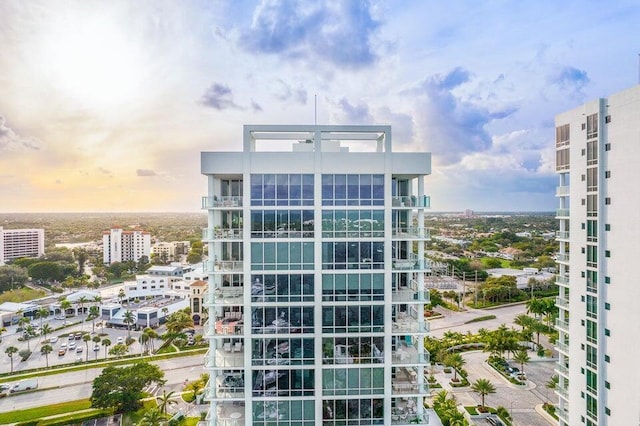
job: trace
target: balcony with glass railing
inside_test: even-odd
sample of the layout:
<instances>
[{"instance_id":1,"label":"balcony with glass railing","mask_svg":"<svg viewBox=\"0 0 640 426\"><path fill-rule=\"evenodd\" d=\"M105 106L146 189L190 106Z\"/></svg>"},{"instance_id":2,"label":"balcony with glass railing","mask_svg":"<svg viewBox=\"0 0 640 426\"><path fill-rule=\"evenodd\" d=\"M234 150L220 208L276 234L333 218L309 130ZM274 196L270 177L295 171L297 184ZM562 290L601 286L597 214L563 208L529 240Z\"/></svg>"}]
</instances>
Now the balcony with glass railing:
<instances>
[{"instance_id":1,"label":"balcony with glass railing","mask_svg":"<svg viewBox=\"0 0 640 426\"><path fill-rule=\"evenodd\" d=\"M391 425L400 425L421 424L426 425L430 424L429 417L431 413L435 418L435 413L431 410L419 410L422 400L420 397L409 397L404 396L400 397L394 397L392 402L391 421Z\"/></svg>"},{"instance_id":2,"label":"balcony with glass railing","mask_svg":"<svg viewBox=\"0 0 640 426\"><path fill-rule=\"evenodd\" d=\"M221 240L241 240L243 237L243 230L235 228L220 228L217 227L213 228L202 228L202 238L203 242L211 242Z\"/></svg>"},{"instance_id":3,"label":"balcony with glass railing","mask_svg":"<svg viewBox=\"0 0 640 426\"><path fill-rule=\"evenodd\" d=\"M239 341L234 343L227 342L222 344L222 347L207 351L204 357L205 368L210 369L219 369L240 368L244 367L244 351L242 342Z\"/></svg>"},{"instance_id":4,"label":"balcony with glass railing","mask_svg":"<svg viewBox=\"0 0 640 426\"><path fill-rule=\"evenodd\" d=\"M569 400L569 396L568 389L567 389L560 387L556 387L555 392L561 397L567 401Z\"/></svg>"},{"instance_id":5,"label":"balcony with glass railing","mask_svg":"<svg viewBox=\"0 0 640 426\"><path fill-rule=\"evenodd\" d=\"M569 425L569 411L567 407L561 408L562 407L557 407L556 409L556 413L561 421L566 425ZM568 400L568 394L567 396L567 402Z\"/></svg>"},{"instance_id":6,"label":"balcony with glass railing","mask_svg":"<svg viewBox=\"0 0 640 426\"><path fill-rule=\"evenodd\" d=\"M214 388L214 398L244 399L245 392L244 379L243 373L239 372L234 372L230 373L221 374L215 377Z\"/></svg>"},{"instance_id":7,"label":"balcony with glass railing","mask_svg":"<svg viewBox=\"0 0 640 426\"><path fill-rule=\"evenodd\" d=\"M561 218L566 217L567 219L570 215L570 210L568 209L557 209L556 212L556 218Z\"/></svg>"},{"instance_id":8,"label":"balcony with glass railing","mask_svg":"<svg viewBox=\"0 0 640 426\"><path fill-rule=\"evenodd\" d=\"M204 262L204 269L205 273L228 272L243 272L243 260L208 260Z\"/></svg>"},{"instance_id":9,"label":"balcony with glass railing","mask_svg":"<svg viewBox=\"0 0 640 426\"><path fill-rule=\"evenodd\" d=\"M556 253L556 260L559 262L569 262L570 258L569 254L567 253Z\"/></svg>"},{"instance_id":10,"label":"balcony with glass railing","mask_svg":"<svg viewBox=\"0 0 640 426\"><path fill-rule=\"evenodd\" d=\"M413 302L418 303L430 303L430 295L429 291L422 290L417 290L412 286L408 287L403 287L397 288L392 291L392 302L397 303L409 303Z\"/></svg>"},{"instance_id":11,"label":"balcony with glass railing","mask_svg":"<svg viewBox=\"0 0 640 426\"><path fill-rule=\"evenodd\" d=\"M216 426L244 426L250 424L245 422L245 404L235 401L233 403L217 402L215 406L215 416L211 409L206 417L207 424L210 424L215 419Z\"/></svg>"},{"instance_id":12,"label":"balcony with glass railing","mask_svg":"<svg viewBox=\"0 0 640 426\"><path fill-rule=\"evenodd\" d=\"M432 267L432 263L431 259L425 257L419 258L415 253L410 253L404 258L392 258L392 269L395 271L431 271Z\"/></svg>"},{"instance_id":13,"label":"balcony with glass railing","mask_svg":"<svg viewBox=\"0 0 640 426\"><path fill-rule=\"evenodd\" d=\"M569 284L569 278L568 276L556 275L556 279L555 280L556 284L564 286L568 286Z\"/></svg>"},{"instance_id":14,"label":"balcony with glass railing","mask_svg":"<svg viewBox=\"0 0 640 426\"><path fill-rule=\"evenodd\" d=\"M409 394L424 395L429 393L429 387L427 383L418 383L418 371L416 368L408 367L396 367L392 379L392 392L394 395L405 394Z\"/></svg>"},{"instance_id":15,"label":"balcony with glass railing","mask_svg":"<svg viewBox=\"0 0 640 426\"><path fill-rule=\"evenodd\" d=\"M392 228L392 239L430 239L430 229L426 228L409 227L407 228Z\"/></svg>"},{"instance_id":16,"label":"balcony with glass railing","mask_svg":"<svg viewBox=\"0 0 640 426\"><path fill-rule=\"evenodd\" d=\"M423 208L430 208L430 197L425 195L421 197L415 196L396 196L392 197L392 208L414 208L418 207Z\"/></svg>"},{"instance_id":17,"label":"balcony with glass railing","mask_svg":"<svg viewBox=\"0 0 640 426\"><path fill-rule=\"evenodd\" d=\"M558 339L555 343L555 346L558 351L568 356L569 354L569 345L559 340Z\"/></svg>"},{"instance_id":18,"label":"balcony with glass railing","mask_svg":"<svg viewBox=\"0 0 640 426\"><path fill-rule=\"evenodd\" d=\"M214 306L224 304L235 305L242 304L244 301L243 297L244 291L244 287L240 286L241 287L217 287L212 290L207 290L204 294L204 306L210 308Z\"/></svg>"},{"instance_id":19,"label":"balcony with glass railing","mask_svg":"<svg viewBox=\"0 0 640 426\"><path fill-rule=\"evenodd\" d=\"M243 196L202 196L202 209L225 208L241 208L243 204Z\"/></svg>"},{"instance_id":20,"label":"balcony with glass railing","mask_svg":"<svg viewBox=\"0 0 640 426\"><path fill-rule=\"evenodd\" d=\"M428 365L430 362L430 353L423 349L421 353L416 346L412 345L399 345L392 353L392 363L395 365Z\"/></svg>"},{"instance_id":21,"label":"balcony with glass railing","mask_svg":"<svg viewBox=\"0 0 640 426\"><path fill-rule=\"evenodd\" d=\"M555 327L560 330L566 333L570 332L569 331L569 323L559 319L556 319L555 323Z\"/></svg>"},{"instance_id":22,"label":"balcony with glass railing","mask_svg":"<svg viewBox=\"0 0 640 426\"><path fill-rule=\"evenodd\" d=\"M555 238L558 240L569 240L570 236L570 235L569 231L556 231L555 234Z\"/></svg>"},{"instance_id":23,"label":"balcony with glass railing","mask_svg":"<svg viewBox=\"0 0 640 426\"><path fill-rule=\"evenodd\" d=\"M560 186L556 187L556 197L560 197L567 196L570 194L570 186L566 185L568 186Z\"/></svg>"},{"instance_id":24,"label":"balcony with glass railing","mask_svg":"<svg viewBox=\"0 0 640 426\"><path fill-rule=\"evenodd\" d=\"M560 374L566 377L567 379L569 376L569 368L566 366L558 364L556 364L555 367L555 371Z\"/></svg>"},{"instance_id":25,"label":"balcony with glass railing","mask_svg":"<svg viewBox=\"0 0 640 426\"><path fill-rule=\"evenodd\" d=\"M392 322L392 334L413 333L427 333L429 330L429 324L426 320L420 321L412 316L404 312L400 312Z\"/></svg>"},{"instance_id":26,"label":"balcony with glass railing","mask_svg":"<svg viewBox=\"0 0 640 426\"><path fill-rule=\"evenodd\" d=\"M556 297L555 303L556 301L556 306L560 307L564 309L569 309L569 300L565 298L561 297Z\"/></svg>"}]
</instances>

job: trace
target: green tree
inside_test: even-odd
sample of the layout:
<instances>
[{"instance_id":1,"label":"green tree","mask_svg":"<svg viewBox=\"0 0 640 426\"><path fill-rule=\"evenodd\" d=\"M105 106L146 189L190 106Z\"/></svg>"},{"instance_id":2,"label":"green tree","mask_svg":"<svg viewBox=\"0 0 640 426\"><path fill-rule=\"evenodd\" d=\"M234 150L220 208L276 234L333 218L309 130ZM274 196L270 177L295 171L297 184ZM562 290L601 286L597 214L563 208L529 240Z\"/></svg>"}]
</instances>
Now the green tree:
<instances>
[{"instance_id":1,"label":"green tree","mask_svg":"<svg viewBox=\"0 0 640 426\"><path fill-rule=\"evenodd\" d=\"M65 299L61 299L63 300L60 300L60 307L62 311L63 316L65 317L64 323L66 326L66 314L68 310L69 309L70 309L72 305L71 302Z\"/></svg>"},{"instance_id":2,"label":"green tree","mask_svg":"<svg viewBox=\"0 0 640 426\"><path fill-rule=\"evenodd\" d=\"M123 356L128 352L129 348L127 345L123 344L116 344L114 347L109 350L109 354L113 356L118 357Z\"/></svg>"},{"instance_id":3,"label":"green tree","mask_svg":"<svg viewBox=\"0 0 640 426\"><path fill-rule=\"evenodd\" d=\"M10 372L13 373L13 355L17 353L18 352L18 348L14 346L8 346L5 350L5 352L10 359L11 367L11 368Z\"/></svg>"},{"instance_id":4,"label":"green tree","mask_svg":"<svg viewBox=\"0 0 640 426\"><path fill-rule=\"evenodd\" d=\"M167 424L168 422L165 415L157 408L151 408L145 412L139 423L140 426L159 426Z\"/></svg>"},{"instance_id":5,"label":"green tree","mask_svg":"<svg viewBox=\"0 0 640 426\"><path fill-rule=\"evenodd\" d=\"M46 344L42 346L40 350L41 354L45 356L46 360L46 366L48 369L49 365L48 360L48 355L53 351L53 347L49 344Z\"/></svg>"},{"instance_id":6,"label":"green tree","mask_svg":"<svg viewBox=\"0 0 640 426\"><path fill-rule=\"evenodd\" d=\"M44 318L48 317L49 315L49 309L48 309L44 307L40 307L36 312L36 317L40 319L40 325L42 328Z\"/></svg>"},{"instance_id":7,"label":"green tree","mask_svg":"<svg viewBox=\"0 0 640 426\"><path fill-rule=\"evenodd\" d=\"M95 346L96 346L101 342L101 338L100 337L96 335L97 336L93 336L92 340ZM95 349L95 359L97 359L98 353L97 349L96 351Z\"/></svg>"},{"instance_id":8,"label":"green tree","mask_svg":"<svg viewBox=\"0 0 640 426\"><path fill-rule=\"evenodd\" d=\"M445 356L442 363L446 366L453 368L454 372L454 381L457 381L457 371L463 367L466 363L466 362L460 353L452 353Z\"/></svg>"},{"instance_id":9,"label":"green tree","mask_svg":"<svg viewBox=\"0 0 640 426\"><path fill-rule=\"evenodd\" d=\"M103 369L102 374L95 379L93 383L93 391L90 399L92 407L108 409L111 408L118 412L128 412L137 410L141 406L140 401L144 395L142 391L145 387L153 383L162 385L165 381L163 379L164 373L158 366L144 362L139 362L130 366L122 367L118 367L110 366Z\"/></svg>"},{"instance_id":10,"label":"green tree","mask_svg":"<svg viewBox=\"0 0 640 426\"><path fill-rule=\"evenodd\" d=\"M15 265L10 265L0 266L0 293L10 290L14 289L16 287L21 287L27 282L28 278L28 270L24 267L19 266Z\"/></svg>"},{"instance_id":11,"label":"green tree","mask_svg":"<svg viewBox=\"0 0 640 426\"><path fill-rule=\"evenodd\" d=\"M523 374L524 372L524 365L530 361L530 358L526 350L521 350L517 352L516 352L514 357L513 360L521 364L521 370Z\"/></svg>"},{"instance_id":12,"label":"green tree","mask_svg":"<svg viewBox=\"0 0 640 426\"><path fill-rule=\"evenodd\" d=\"M173 396L175 393L175 391L171 391L167 393L164 389L163 392L162 396L157 397L158 401L158 407L160 411L164 414L166 414L167 408L169 401Z\"/></svg>"},{"instance_id":13,"label":"green tree","mask_svg":"<svg viewBox=\"0 0 640 426\"><path fill-rule=\"evenodd\" d=\"M184 311L177 311L169 316L167 320L166 327L168 332L170 336L174 337L180 334L184 330L190 327L193 327L193 320L189 314Z\"/></svg>"},{"instance_id":14,"label":"green tree","mask_svg":"<svg viewBox=\"0 0 640 426\"><path fill-rule=\"evenodd\" d=\"M135 323L136 320L133 312L129 310L127 310L123 316L123 321L127 326L128 334L129 339L130 337L131 325Z\"/></svg>"},{"instance_id":15,"label":"green tree","mask_svg":"<svg viewBox=\"0 0 640 426\"><path fill-rule=\"evenodd\" d=\"M82 248L78 248L73 250L73 253L75 257L75 259L78 264L78 275L82 275L84 274L85 264L88 257L88 254L86 250Z\"/></svg>"},{"instance_id":16,"label":"green tree","mask_svg":"<svg viewBox=\"0 0 640 426\"><path fill-rule=\"evenodd\" d=\"M44 283L55 281L61 282L60 281L64 280L64 274L59 264L55 262L49 261L40 261L29 266L28 271L29 275L35 282Z\"/></svg>"},{"instance_id":17,"label":"green tree","mask_svg":"<svg viewBox=\"0 0 640 426\"><path fill-rule=\"evenodd\" d=\"M511 421L511 416L508 410L503 406L498 406L496 409L496 414L503 419L509 421Z\"/></svg>"},{"instance_id":18,"label":"green tree","mask_svg":"<svg viewBox=\"0 0 640 426\"><path fill-rule=\"evenodd\" d=\"M84 334L82 337L82 339L85 343L86 349L86 361L88 361L89 349L88 345L89 341L91 341L92 337L88 334Z\"/></svg>"},{"instance_id":19,"label":"green tree","mask_svg":"<svg viewBox=\"0 0 640 426\"><path fill-rule=\"evenodd\" d=\"M481 396L482 403L481 404L484 409L485 406L485 396L496 392L496 387L487 379L481 378L472 384L472 390Z\"/></svg>"},{"instance_id":20,"label":"green tree","mask_svg":"<svg viewBox=\"0 0 640 426\"><path fill-rule=\"evenodd\" d=\"M94 306L89 307L89 313L88 317L92 322L92 333L95 333L95 321L100 315L100 311L99 307L94 305Z\"/></svg>"},{"instance_id":21,"label":"green tree","mask_svg":"<svg viewBox=\"0 0 640 426\"><path fill-rule=\"evenodd\" d=\"M107 352L109 345L110 347L112 343L110 339L106 338L102 340L101 344L104 348L105 355L104 356L105 360L107 357Z\"/></svg>"},{"instance_id":22,"label":"green tree","mask_svg":"<svg viewBox=\"0 0 640 426\"><path fill-rule=\"evenodd\" d=\"M41 332L45 339L45 340L47 339L47 335L53 332L53 331L52 327L48 324L44 324L41 328Z\"/></svg>"}]
</instances>

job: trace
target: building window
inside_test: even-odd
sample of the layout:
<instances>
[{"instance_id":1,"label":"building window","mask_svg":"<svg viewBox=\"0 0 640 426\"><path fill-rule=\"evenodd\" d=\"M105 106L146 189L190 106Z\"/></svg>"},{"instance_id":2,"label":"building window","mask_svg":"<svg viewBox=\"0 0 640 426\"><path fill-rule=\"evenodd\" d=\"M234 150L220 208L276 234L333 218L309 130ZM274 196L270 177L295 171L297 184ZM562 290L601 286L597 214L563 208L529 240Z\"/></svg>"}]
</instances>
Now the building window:
<instances>
[{"instance_id":1,"label":"building window","mask_svg":"<svg viewBox=\"0 0 640 426\"><path fill-rule=\"evenodd\" d=\"M592 140L594 141L588 141L587 144L587 165L594 165L598 163L598 149L597 140Z\"/></svg>"},{"instance_id":2,"label":"building window","mask_svg":"<svg viewBox=\"0 0 640 426\"><path fill-rule=\"evenodd\" d=\"M251 188L251 206L312 206L314 194L314 176L311 174L252 174L250 186Z\"/></svg>"},{"instance_id":3,"label":"building window","mask_svg":"<svg viewBox=\"0 0 640 426\"><path fill-rule=\"evenodd\" d=\"M251 210L251 237L256 238L312 238L314 235L314 214L313 210ZM223 232L229 232L224 229Z\"/></svg>"},{"instance_id":4,"label":"building window","mask_svg":"<svg viewBox=\"0 0 640 426\"><path fill-rule=\"evenodd\" d=\"M339 209L335 210L322 210L322 236L326 238L348 238L371 237L384 237L384 210L346 210Z\"/></svg>"},{"instance_id":5,"label":"building window","mask_svg":"<svg viewBox=\"0 0 640 426\"><path fill-rule=\"evenodd\" d=\"M596 220L587 220L587 241L592 242L597 242L598 221Z\"/></svg>"},{"instance_id":6,"label":"building window","mask_svg":"<svg viewBox=\"0 0 640 426\"><path fill-rule=\"evenodd\" d=\"M609 258L610 256L610 250L605 250L605 257Z\"/></svg>"},{"instance_id":7,"label":"building window","mask_svg":"<svg viewBox=\"0 0 640 426\"><path fill-rule=\"evenodd\" d=\"M605 329L604 332L605 336L610 336L610 331L609 329Z\"/></svg>"},{"instance_id":8,"label":"building window","mask_svg":"<svg viewBox=\"0 0 640 426\"><path fill-rule=\"evenodd\" d=\"M565 124L560 126L556 127L556 145L557 147L567 145L569 144L570 136L570 128L569 124Z\"/></svg>"},{"instance_id":9,"label":"building window","mask_svg":"<svg viewBox=\"0 0 640 426\"><path fill-rule=\"evenodd\" d=\"M322 175L322 205L327 206L345 206L349 205L358 206L365 206L369 205L380 206L384 205L384 175L380 174L355 174L351 175L335 174Z\"/></svg>"},{"instance_id":10,"label":"building window","mask_svg":"<svg viewBox=\"0 0 640 426\"><path fill-rule=\"evenodd\" d=\"M597 197L598 196L594 194L592 195L587 195L587 216L590 217L596 217L598 212Z\"/></svg>"},{"instance_id":11,"label":"building window","mask_svg":"<svg viewBox=\"0 0 640 426\"><path fill-rule=\"evenodd\" d=\"M587 390L595 395L597 395L597 375L596 373L589 370L587 370L586 373L586 382Z\"/></svg>"},{"instance_id":12,"label":"building window","mask_svg":"<svg viewBox=\"0 0 640 426\"><path fill-rule=\"evenodd\" d=\"M607 381L605 381L605 387L606 389L610 389L610 383Z\"/></svg>"},{"instance_id":13,"label":"building window","mask_svg":"<svg viewBox=\"0 0 640 426\"><path fill-rule=\"evenodd\" d=\"M605 303L605 310L610 310L610 303L606 302Z\"/></svg>"},{"instance_id":14,"label":"building window","mask_svg":"<svg viewBox=\"0 0 640 426\"><path fill-rule=\"evenodd\" d=\"M610 277L606 276L605 277L605 284L610 284Z\"/></svg>"},{"instance_id":15,"label":"building window","mask_svg":"<svg viewBox=\"0 0 640 426\"><path fill-rule=\"evenodd\" d=\"M610 231L611 227L610 224L605 224L605 231Z\"/></svg>"},{"instance_id":16,"label":"building window","mask_svg":"<svg viewBox=\"0 0 640 426\"><path fill-rule=\"evenodd\" d=\"M611 121L611 115L606 115L605 118L605 123L610 123Z\"/></svg>"},{"instance_id":17,"label":"building window","mask_svg":"<svg viewBox=\"0 0 640 426\"><path fill-rule=\"evenodd\" d=\"M587 295L586 298L586 316L590 318L597 319L597 298L591 295Z\"/></svg>"},{"instance_id":18,"label":"building window","mask_svg":"<svg viewBox=\"0 0 640 426\"><path fill-rule=\"evenodd\" d=\"M556 151L556 171L567 170L570 166L570 148L562 149Z\"/></svg>"},{"instance_id":19,"label":"building window","mask_svg":"<svg viewBox=\"0 0 640 426\"><path fill-rule=\"evenodd\" d=\"M586 364L588 367L596 369L597 367L597 348L587 344L586 349Z\"/></svg>"},{"instance_id":20,"label":"building window","mask_svg":"<svg viewBox=\"0 0 640 426\"><path fill-rule=\"evenodd\" d=\"M346 241L344 242L322 242L322 269L384 269L384 242L368 242Z\"/></svg>"},{"instance_id":21,"label":"building window","mask_svg":"<svg viewBox=\"0 0 640 426\"><path fill-rule=\"evenodd\" d=\"M597 293L598 277L598 271L588 270L586 275L586 279L587 291L593 293Z\"/></svg>"},{"instance_id":22,"label":"building window","mask_svg":"<svg viewBox=\"0 0 640 426\"><path fill-rule=\"evenodd\" d=\"M598 247L593 245L588 245L587 248L587 266L596 268L597 267L598 257Z\"/></svg>"},{"instance_id":23,"label":"building window","mask_svg":"<svg viewBox=\"0 0 640 426\"><path fill-rule=\"evenodd\" d=\"M605 151L610 151L611 149L611 145L610 143L606 143L605 146Z\"/></svg>"},{"instance_id":24,"label":"building window","mask_svg":"<svg viewBox=\"0 0 640 426\"><path fill-rule=\"evenodd\" d=\"M605 178L610 178L611 176L611 171L605 171Z\"/></svg>"},{"instance_id":25,"label":"building window","mask_svg":"<svg viewBox=\"0 0 640 426\"><path fill-rule=\"evenodd\" d=\"M597 191L598 187L598 169L595 167L591 168L587 168L587 191Z\"/></svg>"},{"instance_id":26,"label":"building window","mask_svg":"<svg viewBox=\"0 0 640 426\"><path fill-rule=\"evenodd\" d=\"M586 129L587 131L587 139L596 138L598 135L598 114L596 113L597 114L592 114L588 116L587 117Z\"/></svg>"},{"instance_id":27,"label":"building window","mask_svg":"<svg viewBox=\"0 0 640 426\"><path fill-rule=\"evenodd\" d=\"M589 320L586 320L586 332L587 342L592 343L597 343L597 323L593 321Z\"/></svg>"},{"instance_id":28,"label":"building window","mask_svg":"<svg viewBox=\"0 0 640 426\"><path fill-rule=\"evenodd\" d=\"M611 203L611 199L610 197L606 197L605 199L605 203L606 205L610 205Z\"/></svg>"},{"instance_id":29,"label":"building window","mask_svg":"<svg viewBox=\"0 0 640 426\"><path fill-rule=\"evenodd\" d=\"M604 358L605 362L609 363L610 361L610 357L609 355L605 355Z\"/></svg>"}]
</instances>

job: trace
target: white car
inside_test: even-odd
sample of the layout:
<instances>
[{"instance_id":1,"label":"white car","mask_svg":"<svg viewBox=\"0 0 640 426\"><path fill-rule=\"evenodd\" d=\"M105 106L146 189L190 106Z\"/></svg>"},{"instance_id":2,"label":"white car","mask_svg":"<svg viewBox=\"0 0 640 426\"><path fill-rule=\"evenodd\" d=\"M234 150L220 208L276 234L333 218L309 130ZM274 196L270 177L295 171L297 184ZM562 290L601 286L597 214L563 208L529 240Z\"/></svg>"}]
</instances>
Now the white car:
<instances>
[{"instance_id":1,"label":"white car","mask_svg":"<svg viewBox=\"0 0 640 426\"><path fill-rule=\"evenodd\" d=\"M52 336L54 337L49 338L49 343L56 343L58 341L58 337L56 336Z\"/></svg>"},{"instance_id":2,"label":"white car","mask_svg":"<svg viewBox=\"0 0 640 426\"><path fill-rule=\"evenodd\" d=\"M124 338L122 336L118 336L120 337L117 337L117 344L122 344L124 342Z\"/></svg>"},{"instance_id":3,"label":"white car","mask_svg":"<svg viewBox=\"0 0 640 426\"><path fill-rule=\"evenodd\" d=\"M68 349L70 350L74 350L76 348L76 344L75 342L71 342L70 344L69 342Z\"/></svg>"}]
</instances>

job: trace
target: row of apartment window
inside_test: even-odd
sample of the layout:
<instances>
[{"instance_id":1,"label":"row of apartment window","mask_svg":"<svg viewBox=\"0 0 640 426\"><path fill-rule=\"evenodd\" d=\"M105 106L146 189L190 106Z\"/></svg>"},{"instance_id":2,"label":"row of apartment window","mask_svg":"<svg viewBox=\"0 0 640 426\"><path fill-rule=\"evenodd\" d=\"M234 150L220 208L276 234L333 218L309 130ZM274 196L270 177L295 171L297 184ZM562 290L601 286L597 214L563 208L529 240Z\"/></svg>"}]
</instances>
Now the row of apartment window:
<instances>
[{"instance_id":1,"label":"row of apartment window","mask_svg":"<svg viewBox=\"0 0 640 426\"><path fill-rule=\"evenodd\" d=\"M251 206L314 206L314 176L311 174L252 174L250 178L251 198Z\"/></svg>"},{"instance_id":2,"label":"row of apartment window","mask_svg":"<svg viewBox=\"0 0 640 426\"><path fill-rule=\"evenodd\" d=\"M314 238L314 214L313 210L251 210L251 234L252 238L302 238Z\"/></svg>"},{"instance_id":3,"label":"row of apartment window","mask_svg":"<svg viewBox=\"0 0 640 426\"><path fill-rule=\"evenodd\" d=\"M253 396L257 397L274 396L313 396L315 387L315 371L312 369L288 369L281 368L269 370L254 369L252 373L253 385Z\"/></svg>"},{"instance_id":4,"label":"row of apartment window","mask_svg":"<svg viewBox=\"0 0 640 426\"><path fill-rule=\"evenodd\" d=\"M313 365L315 361L314 349L315 345L313 338L265 338L252 340L252 365Z\"/></svg>"},{"instance_id":5,"label":"row of apartment window","mask_svg":"<svg viewBox=\"0 0 640 426\"><path fill-rule=\"evenodd\" d=\"M312 400L290 400L288 401L253 401L252 405L254 416L251 424L258 426L289 425L312 426L315 424L315 402Z\"/></svg>"}]
</instances>

